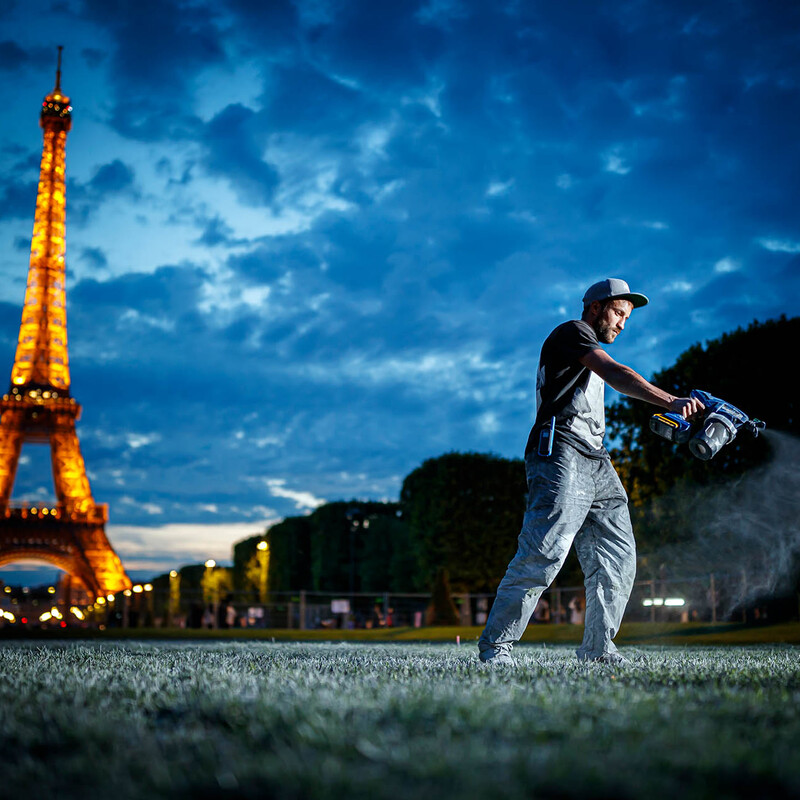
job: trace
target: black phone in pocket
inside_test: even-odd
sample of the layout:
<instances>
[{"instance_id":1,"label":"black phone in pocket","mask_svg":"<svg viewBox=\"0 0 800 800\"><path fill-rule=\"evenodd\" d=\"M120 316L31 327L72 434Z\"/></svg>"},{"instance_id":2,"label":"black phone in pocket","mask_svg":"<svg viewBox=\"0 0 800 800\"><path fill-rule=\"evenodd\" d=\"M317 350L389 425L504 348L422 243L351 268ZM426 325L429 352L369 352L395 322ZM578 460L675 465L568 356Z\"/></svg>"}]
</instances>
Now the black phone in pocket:
<instances>
[{"instance_id":1,"label":"black phone in pocket","mask_svg":"<svg viewBox=\"0 0 800 800\"><path fill-rule=\"evenodd\" d=\"M539 456L547 457L552 454L555 430L556 417L554 415L548 422L543 425L540 431L537 451Z\"/></svg>"}]
</instances>

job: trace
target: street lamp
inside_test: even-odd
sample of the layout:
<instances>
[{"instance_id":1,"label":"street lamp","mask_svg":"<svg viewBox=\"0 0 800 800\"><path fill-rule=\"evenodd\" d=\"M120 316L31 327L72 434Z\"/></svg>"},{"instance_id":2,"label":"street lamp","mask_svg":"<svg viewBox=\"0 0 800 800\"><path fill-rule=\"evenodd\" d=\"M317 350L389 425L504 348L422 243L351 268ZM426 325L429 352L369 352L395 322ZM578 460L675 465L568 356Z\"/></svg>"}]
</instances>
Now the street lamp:
<instances>
[{"instance_id":1,"label":"street lamp","mask_svg":"<svg viewBox=\"0 0 800 800\"><path fill-rule=\"evenodd\" d=\"M212 627L217 628L218 600L216 596L216 587L213 574L213 571L216 566L216 562L212 559L208 559L205 563L205 571L203 581L205 586L204 603L206 599L205 594L209 596L213 616Z\"/></svg>"},{"instance_id":2,"label":"street lamp","mask_svg":"<svg viewBox=\"0 0 800 800\"><path fill-rule=\"evenodd\" d=\"M132 589L125 589L123 592L122 625L126 630L129 626L129 621L130 617L129 606L130 601L129 599L132 595Z\"/></svg>"},{"instance_id":3,"label":"street lamp","mask_svg":"<svg viewBox=\"0 0 800 800\"><path fill-rule=\"evenodd\" d=\"M179 611L180 595L180 578L178 572L174 569L169 572L169 622L170 626L174 626L176 617Z\"/></svg>"},{"instance_id":4,"label":"street lamp","mask_svg":"<svg viewBox=\"0 0 800 800\"><path fill-rule=\"evenodd\" d=\"M355 533L360 524L363 519L363 515L361 509L357 507L352 507L347 510L346 515L349 525L349 591L351 605L353 602L353 598L355 583Z\"/></svg>"},{"instance_id":5,"label":"street lamp","mask_svg":"<svg viewBox=\"0 0 800 800\"><path fill-rule=\"evenodd\" d=\"M269 546L266 540L260 540L257 545L258 556L260 568L259 599L262 604L266 603L269 554Z\"/></svg>"},{"instance_id":6,"label":"street lamp","mask_svg":"<svg viewBox=\"0 0 800 800\"><path fill-rule=\"evenodd\" d=\"M352 605L354 606L354 598L356 578L356 563L357 559L356 542L356 531L365 532L369 527L370 521L361 508L357 506L353 506L346 511L346 518L349 524L349 591Z\"/></svg>"}]
</instances>

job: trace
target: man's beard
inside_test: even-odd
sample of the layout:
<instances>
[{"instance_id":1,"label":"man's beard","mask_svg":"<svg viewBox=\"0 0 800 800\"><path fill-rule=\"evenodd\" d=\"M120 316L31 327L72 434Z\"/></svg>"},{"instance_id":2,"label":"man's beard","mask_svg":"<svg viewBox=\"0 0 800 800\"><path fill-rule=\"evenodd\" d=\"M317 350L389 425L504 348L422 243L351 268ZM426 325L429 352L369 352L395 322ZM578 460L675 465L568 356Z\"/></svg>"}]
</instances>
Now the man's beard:
<instances>
[{"instance_id":1,"label":"man's beard","mask_svg":"<svg viewBox=\"0 0 800 800\"><path fill-rule=\"evenodd\" d=\"M618 333L612 326L600 323L594 328L600 342L608 344L613 343Z\"/></svg>"}]
</instances>

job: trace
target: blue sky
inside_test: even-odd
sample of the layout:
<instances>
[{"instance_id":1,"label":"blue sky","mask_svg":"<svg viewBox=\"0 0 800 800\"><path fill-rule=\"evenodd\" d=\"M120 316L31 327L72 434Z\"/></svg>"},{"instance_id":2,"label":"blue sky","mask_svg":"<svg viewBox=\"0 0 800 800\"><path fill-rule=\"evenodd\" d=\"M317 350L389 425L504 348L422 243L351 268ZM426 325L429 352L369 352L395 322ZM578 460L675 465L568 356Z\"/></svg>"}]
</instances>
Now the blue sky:
<instances>
[{"instance_id":1,"label":"blue sky","mask_svg":"<svg viewBox=\"0 0 800 800\"><path fill-rule=\"evenodd\" d=\"M585 286L606 276L622 277L653 301L635 314L611 353L646 375L671 363L685 347L752 321L795 313L800 279L797 187L800 183L800 7L786 2L513 2L289 0L106 0L6 1L0 7L0 172L0 362L10 374L25 284L41 144L37 109L53 83L56 45L64 44L63 85L75 108L67 146L68 321L73 395L85 406L79 432L95 498L110 505L109 536L132 574L144 576L212 556L225 562L233 542L287 515L307 512L323 501L354 497L396 499L403 477L425 459L455 449L521 456L533 411L533 381L540 343L553 326L578 315ZM29 445L17 478L16 498L52 496L48 451Z\"/></svg>"}]
</instances>

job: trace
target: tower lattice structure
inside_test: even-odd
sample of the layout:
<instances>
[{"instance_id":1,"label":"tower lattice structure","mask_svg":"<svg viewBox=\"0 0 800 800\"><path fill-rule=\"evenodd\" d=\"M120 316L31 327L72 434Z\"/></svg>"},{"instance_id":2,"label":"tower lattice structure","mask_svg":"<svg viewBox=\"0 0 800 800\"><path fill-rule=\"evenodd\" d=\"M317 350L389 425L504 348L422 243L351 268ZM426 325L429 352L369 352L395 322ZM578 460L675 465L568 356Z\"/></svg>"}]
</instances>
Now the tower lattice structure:
<instances>
[{"instance_id":1,"label":"tower lattice structure","mask_svg":"<svg viewBox=\"0 0 800 800\"><path fill-rule=\"evenodd\" d=\"M61 90L61 47L54 89L43 101L39 122L43 131L43 146L26 292L9 390L0 403L0 566L24 559L44 560L64 570L91 595L99 596L129 588L132 584L104 532L108 514L107 505L94 503L75 427L82 408L71 395L67 337L65 278L65 143L72 123L70 99ZM24 442L50 443L56 504L10 503L21 451Z\"/></svg>"}]
</instances>

